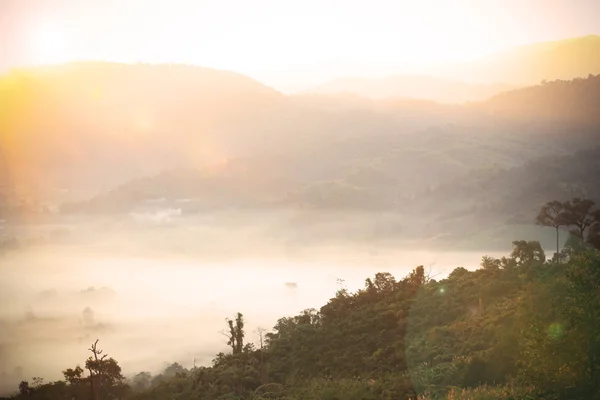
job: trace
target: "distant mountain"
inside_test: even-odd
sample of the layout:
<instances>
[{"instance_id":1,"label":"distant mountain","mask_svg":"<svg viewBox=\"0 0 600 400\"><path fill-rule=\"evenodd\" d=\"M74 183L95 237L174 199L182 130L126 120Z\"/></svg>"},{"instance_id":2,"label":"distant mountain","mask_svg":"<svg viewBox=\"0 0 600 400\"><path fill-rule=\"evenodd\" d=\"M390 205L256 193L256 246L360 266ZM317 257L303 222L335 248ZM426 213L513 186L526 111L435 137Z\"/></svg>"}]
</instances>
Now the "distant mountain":
<instances>
[{"instance_id":1,"label":"distant mountain","mask_svg":"<svg viewBox=\"0 0 600 400\"><path fill-rule=\"evenodd\" d=\"M436 77L421 75L400 75L377 78L346 78L333 80L308 91L307 95L311 93L333 95L347 94L363 96L371 99L400 98L425 99L443 103L458 103L482 101L503 92L526 86L536 85L543 81L568 80L600 74L600 36L591 35L564 40L538 43L513 48L487 56L476 61L444 67L436 73Z\"/></svg>"},{"instance_id":2,"label":"distant mountain","mask_svg":"<svg viewBox=\"0 0 600 400\"><path fill-rule=\"evenodd\" d=\"M459 103L483 100L501 92L515 88L516 86L501 84L473 84L418 75L398 75L380 78L352 78L338 79L324 84L313 89L308 93L329 94L352 94L374 99L404 98L423 99L444 103Z\"/></svg>"},{"instance_id":3,"label":"distant mountain","mask_svg":"<svg viewBox=\"0 0 600 400\"><path fill-rule=\"evenodd\" d=\"M443 72L443 76L470 82L503 82L515 85L525 86L538 84L544 80L567 80L586 77L590 74L600 74L600 36L594 35L589 35L563 40L530 44L495 53L470 63L458 65Z\"/></svg>"},{"instance_id":4,"label":"distant mountain","mask_svg":"<svg viewBox=\"0 0 600 400\"><path fill-rule=\"evenodd\" d=\"M21 198L41 198L54 202L87 198L139 177L155 175L162 171L177 168L199 168L226 160L269 152L288 155L319 153L325 148L335 149L345 142L374 135L382 146L401 132L406 136L435 124L465 123L473 118L471 111L464 112L434 104L410 101L381 103L360 100L345 103L338 98L299 96L287 97L247 77L230 72L182 65L132 65L98 62L84 62L14 71L0 78L0 143L10 170L12 189ZM325 179L337 179L337 174L325 174ZM333 161L343 163L342 159L336 157Z\"/></svg>"},{"instance_id":5,"label":"distant mountain","mask_svg":"<svg viewBox=\"0 0 600 400\"><path fill-rule=\"evenodd\" d=\"M600 123L600 113L597 108L600 103L600 74L595 76L591 74L585 78L578 78L569 81L557 80L530 87L519 89L498 94L480 105L482 109L504 118L516 120L543 121L554 123L558 122L579 125L587 125L596 129Z\"/></svg>"},{"instance_id":6,"label":"distant mountain","mask_svg":"<svg viewBox=\"0 0 600 400\"><path fill-rule=\"evenodd\" d=\"M277 115L277 108L283 98L281 94L247 77L232 72L181 65L129 65L100 62L82 62L50 67L41 67L14 71L0 78L0 146L4 151L20 190L43 192L47 186L69 189L87 187L93 191L139 176L157 172L185 160L192 164L219 160L228 152L251 146L256 141L251 136L267 116ZM234 132L235 140L229 138Z\"/></svg>"},{"instance_id":7,"label":"distant mountain","mask_svg":"<svg viewBox=\"0 0 600 400\"><path fill-rule=\"evenodd\" d=\"M222 162L186 169L176 169L126 183L115 189L81 202L69 203L63 208L65 212L127 212L153 205L161 198L161 206L179 207L189 212L225 207L242 208L250 207L375 210L399 211L414 200L416 207L430 204L433 211L446 215L454 213L451 190L471 180L474 173L490 179L498 173L519 168L529 162L551 156L565 157L575 151L595 146L600 140L600 119L594 105L600 103L600 75L566 82L557 81L504 93L482 102L459 106L447 106L422 102L389 102L360 100L350 97L295 96L288 99L286 116L294 115L308 132L278 152L259 151L247 156L232 157ZM464 213L477 205L472 202L468 199L458 198L457 203ZM498 198L508 198L515 192L511 185L502 183L498 188L506 193ZM282 124L283 132L290 132L290 126ZM519 204L527 205L525 194ZM321 130L309 132L321 123ZM431 190L449 191L432 194Z\"/></svg>"},{"instance_id":8,"label":"distant mountain","mask_svg":"<svg viewBox=\"0 0 600 400\"><path fill-rule=\"evenodd\" d=\"M328 208L342 197L345 209L390 209L424 191L463 176L475 168L510 168L549 154L565 154L597 143L600 122L594 105L600 92L595 77L510 91L486 101L461 105L447 105L415 100L371 100L354 96L318 95L286 96L239 74L194 67L85 63L20 72L0 78L0 126L0 146L4 151L14 203L31 196L31 204L55 205L67 202L66 210L81 212L127 212L162 198L175 203L185 202L188 211L229 207L283 207ZM49 191L56 196L48 201Z\"/></svg>"}]
</instances>

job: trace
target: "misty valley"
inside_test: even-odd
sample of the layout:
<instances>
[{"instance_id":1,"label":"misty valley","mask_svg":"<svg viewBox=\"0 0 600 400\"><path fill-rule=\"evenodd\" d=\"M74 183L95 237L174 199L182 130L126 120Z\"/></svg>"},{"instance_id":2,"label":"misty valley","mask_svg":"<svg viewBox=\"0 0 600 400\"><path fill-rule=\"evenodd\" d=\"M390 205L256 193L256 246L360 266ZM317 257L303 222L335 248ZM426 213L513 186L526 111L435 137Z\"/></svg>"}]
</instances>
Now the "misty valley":
<instances>
[{"instance_id":1,"label":"misty valley","mask_svg":"<svg viewBox=\"0 0 600 400\"><path fill-rule=\"evenodd\" d=\"M14 69L0 75L0 397L23 400L315 399L598 399L600 395L600 112L600 37L594 35L521 47L449 69L436 77L400 75L383 78L341 78L300 93L285 94L243 74L191 65L82 61Z\"/></svg>"}]
</instances>

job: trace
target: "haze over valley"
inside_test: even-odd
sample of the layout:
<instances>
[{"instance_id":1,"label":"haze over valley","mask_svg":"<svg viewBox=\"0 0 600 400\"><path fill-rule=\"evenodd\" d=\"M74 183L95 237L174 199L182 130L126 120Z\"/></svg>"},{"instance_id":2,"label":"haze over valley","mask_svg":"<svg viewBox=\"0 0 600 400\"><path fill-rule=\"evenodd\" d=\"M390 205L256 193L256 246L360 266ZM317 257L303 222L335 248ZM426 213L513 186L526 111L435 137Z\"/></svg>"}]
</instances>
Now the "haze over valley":
<instances>
[{"instance_id":1,"label":"haze over valley","mask_svg":"<svg viewBox=\"0 0 600 400\"><path fill-rule=\"evenodd\" d=\"M486 7L464 0L455 2L462 14L440 6L439 14L407 1L401 7L380 1L367 10L349 3L338 26L325 17L339 10L331 4L264 8L280 30L281 39L268 29L270 19L240 3L229 13L216 4L198 6L182 1L159 12L158 4L133 1L118 14L115 2L76 4L63 0L54 12L42 4L9 1L1 6L0 37L15 34L0 62L0 396L106 400L118 399L323 399L344 398L459 399L453 390L512 390L563 399L597 395L600 366L573 359L587 351L588 323L598 317L579 294L593 281L600 243L600 35L583 11L578 18L581 26L539 27L545 35L529 33L522 21L514 36L507 26L537 10L514 3ZM497 15L506 32L502 41L480 22L504 7L513 18ZM210 22L211 12L229 24L237 20L248 38ZM86 361L97 338L111 358ZM536 323L560 328L562 333L537 337L531 327ZM116 16L112 27L93 27L90 15ZM559 3L540 18L549 21L575 6ZM393 25L383 9L396 12L411 30ZM301 21L313 21L313 30L297 37ZM375 29L378 22L396 36L396 43ZM431 34L411 22L410 16L427 21ZM209 32L220 38L222 50L209 46ZM362 14L363 39L351 27ZM543 306L555 301L565 305L556 313ZM122 34L120 42L103 36L110 30ZM543 358L554 345L562 358ZM343 40L323 32L336 25ZM152 28L133 21L143 12ZM159 37L159 21L173 28ZM590 319L566 322L569 315L585 315ZM186 38L200 36L197 52ZM548 382L534 377L548 370ZM589 15L600 10L586 3ZM64 372L80 364L86 370ZM147 33L127 33L130 26ZM341 62L328 58L337 51ZM153 50L141 44L154 41Z\"/></svg>"}]
</instances>

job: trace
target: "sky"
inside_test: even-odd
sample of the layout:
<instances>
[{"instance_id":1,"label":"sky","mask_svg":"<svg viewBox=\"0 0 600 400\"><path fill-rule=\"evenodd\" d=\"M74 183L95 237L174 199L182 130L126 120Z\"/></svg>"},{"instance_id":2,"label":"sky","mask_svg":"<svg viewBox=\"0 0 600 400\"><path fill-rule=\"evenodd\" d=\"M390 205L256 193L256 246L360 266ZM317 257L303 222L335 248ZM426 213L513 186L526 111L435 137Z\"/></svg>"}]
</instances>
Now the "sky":
<instances>
[{"instance_id":1,"label":"sky","mask_svg":"<svg viewBox=\"0 0 600 400\"><path fill-rule=\"evenodd\" d=\"M74 60L100 60L126 62L186 63L240 72L285 91L343 76L379 76L396 73L415 73L441 63L468 61L505 48L531 43L600 33L600 0L271 0L0 0L0 70L27 65L57 63Z\"/></svg>"}]
</instances>

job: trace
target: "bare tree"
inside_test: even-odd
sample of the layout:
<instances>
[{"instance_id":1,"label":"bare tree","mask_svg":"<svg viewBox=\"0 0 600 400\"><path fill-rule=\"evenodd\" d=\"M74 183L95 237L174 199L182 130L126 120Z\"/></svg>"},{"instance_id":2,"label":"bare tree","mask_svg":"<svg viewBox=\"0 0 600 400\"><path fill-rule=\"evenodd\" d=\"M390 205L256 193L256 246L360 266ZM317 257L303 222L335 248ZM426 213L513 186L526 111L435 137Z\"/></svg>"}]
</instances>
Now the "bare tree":
<instances>
[{"instance_id":1,"label":"bare tree","mask_svg":"<svg viewBox=\"0 0 600 400\"><path fill-rule=\"evenodd\" d=\"M265 333L269 332L268 331L267 329L260 327L259 327L253 332L259 337L259 341L260 349L262 350L264 346Z\"/></svg>"},{"instance_id":2,"label":"bare tree","mask_svg":"<svg viewBox=\"0 0 600 400\"><path fill-rule=\"evenodd\" d=\"M264 355L264 343L265 335L268 331L266 328L259 327L253 332L258 335L259 339L260 351L259 349L260 355L260 380L263 385L268 382L268 375L267 366L265 362Z\"/></svg>"},{"instance_id":3,"label":"bare tree","mask_svg":"<svg viewBox=\"0 0 600 400\"><path fill-rule=\"evenodd\" d=\"M107 354L102 355L103 350L98 350L97 345L99 338L91 345L91 349L87 349L93 353L94 359L91 356L86 363L86 367L89 371L90 377L92 400L98 400L98 391L100 382L99 377L100 371L98 367L101 362L107 357Z\"/></svg>"}]
</instances>

